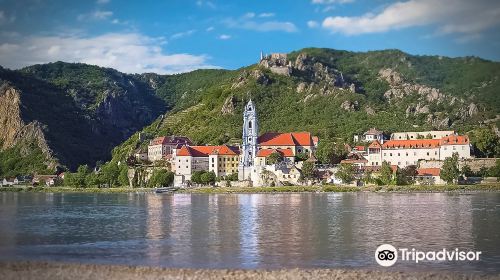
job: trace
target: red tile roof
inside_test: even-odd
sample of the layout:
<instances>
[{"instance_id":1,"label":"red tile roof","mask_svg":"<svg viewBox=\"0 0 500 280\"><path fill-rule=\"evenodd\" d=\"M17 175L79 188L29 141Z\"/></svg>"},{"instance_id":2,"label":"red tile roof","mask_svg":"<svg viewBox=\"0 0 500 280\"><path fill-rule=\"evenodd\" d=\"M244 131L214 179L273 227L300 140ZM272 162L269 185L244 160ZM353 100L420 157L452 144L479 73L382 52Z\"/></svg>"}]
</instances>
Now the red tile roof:
<instances>
[{"instance_id":1,"label":"red tile roof","mask_svg":"<svg viewBox=\"0 0 500 280\"><path fill-rule=\"evenodd\" d=\"M365 146L355 146L354 149L356 149L358 151L365 151Z\"/></svg>"},{"instance_id":2,"label":"red tile roof","mask_svg":"<svg viewBox=\"0 0 500 280\"><path fill-rule=\"evenodd\" d=\"M377 165L379 166L362 166L361 169L365 171L379 172L381 168L381 165ZM392 165L390 166L394 174L398 168L398 166L396 165Z\"/></svg>"},{"instance_id":3,"label":"red tile roof","mask_svg":"<svg viewBox=\"0 0 500 280\"><path fill-rule=\"evenodd\" d=\"M182 146L177 152L177 156L184 156L203 157L207 157L212 154L213 155L217 154L218 155L239 155L239 148L223 145L221 146Z\"/></svg>"},{"instance_id":4,"label":"red tile roof","mask_svg":"<svg viewBox=\"0 0 500 280\"><path fill-rule=\"evenodd\" d=\"M370 144L368 148L376 148L380 149L382 147L379 141L377 140L374 141Z\"/></svg>"},{"instance_id":5,"label":"red tile roof","mask_svg":"<svg viewBox=\"0 0 500 280\"><path fill-rule=\"evenodd\" d=\"M257 157L267 157L276 152L281 154L284 157L293 157L294 155L292 150L290 149L262 149L257 152Z\"/></svg>"},{"instance_id":6,"label":"red tile roof","mask_svg":"<svg viewBox=\"0 0 500 280\"><path fill-rule=\"evenodd\" d=\"M419 139L415 140L390 140L386 142L382 145L383 149L410 149L431 148L436 148L440 146L440 139Z\"/></svg>"},{"instance_id":7,"label":"red tile roof","mask_svg":"<svg viewBox=\"0 0 500 280\"><path fill-rule=\"evenodd\" d=\"M439 176L440 174L440 169L438 168L420 168L422 169L417 169L417 172L419 176Z\"/></svg>"},{"instance_id":8,"label":"red tile roof","mask_svg":"<svg viewBox=\"0 0 500 280\"><path fill-rule=\"evenodd\" d=\"M438 148L443 145L464 145L469 144L469 140L467 136L451 135L440 139L422 139L400 140L390 140L384 143L382 146L383 149L412 149L433 148Z\"/></svg>"},{"instance_id":9,"label":"red tile roof","mask_svg":"<svg viewBox=\"0 0 500 280\"><path fill-rule=\"evenodd\" d=\"M443 137L441 140L440 144L443 145L462 145L469 144L469 141L468 136L452 135L446 137Z\"/></svg>"},{"instance_id":10,"label":"red tile roof","mask_svg":"<svg viewBox=\"0 0 500 280\"><path fill-rule=\"evenodd\" d=\"M152 140L150 145L161 145L159 144L168 145L174 145L179 144L186 145L190 145L192 144L191 140L187 137L181 136L165 136L163 137L157 137Z\"/></svg>"},{"instance_id":11,"label":"red tile roof","mask_svg":"<svg viewBox=\"0 0 500 280\"><path fill-rule=\"evenodd\" d=\"M314 140L309 132L302 132L282 133L268 132L261 135L258 139L258 143L263 146L314 146Z\"/></svg>"}]
</instances>

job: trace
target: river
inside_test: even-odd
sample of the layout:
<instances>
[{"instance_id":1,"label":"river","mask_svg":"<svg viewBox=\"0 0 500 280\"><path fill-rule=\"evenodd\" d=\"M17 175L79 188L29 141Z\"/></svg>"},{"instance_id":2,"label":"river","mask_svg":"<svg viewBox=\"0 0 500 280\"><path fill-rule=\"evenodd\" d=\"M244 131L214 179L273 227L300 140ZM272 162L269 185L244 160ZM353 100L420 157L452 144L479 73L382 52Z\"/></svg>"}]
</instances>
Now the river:
<instances>
[{"instance_id":1,"label":"river","mask_svg":"<svg viewBox=\"0 0 500 280\"><path fill-rule=\"evenodd\" d=\"M0 193L0 261L25 260L40 260L108 264L144 265L183 268L241 268L245 269L310 268L341 268L384 269L406 271L456 271L494 273L500 273L500 193L477 193L469 194L447 193L330 193L266 194L185 194L121 193L117 194L61 193L5 193ZM427 251L450 250L481 251L480 261L448 261L398 262L390 268L381 268L375 261L374 254L377 246L386 242L396 247Z\"/></svg>"}]
</instances>

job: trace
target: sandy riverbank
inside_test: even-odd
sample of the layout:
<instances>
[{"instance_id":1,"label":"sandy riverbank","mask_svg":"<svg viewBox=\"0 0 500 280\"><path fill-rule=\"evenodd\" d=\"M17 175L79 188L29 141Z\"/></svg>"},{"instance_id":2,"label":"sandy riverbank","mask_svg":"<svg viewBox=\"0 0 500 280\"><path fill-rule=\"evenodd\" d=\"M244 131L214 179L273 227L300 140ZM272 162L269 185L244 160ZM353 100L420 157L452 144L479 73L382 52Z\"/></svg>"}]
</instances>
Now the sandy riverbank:
<instances>
[{"instance_id":1,"label":"sandy riverbank","mask_svg":"<svg viewBox=\"0 0 500 280\"><path fill-rule=\"evenodd\" d=\"M490 275L436 272L393 272L358 270L328 269L299 269L277 270L228 270L218 269L214 270L204 269L174 269L151 267L108 265L76 264L35 262L15 262L11 263L0 263L0 279L7 280L14 280L48 279L52 280L61 279L105 279L110 280L117 279L121 280L136 279L198 279L202 280L219 279L287 279L291 280L298 279L385 279L389 280L406 279L499 279L500 275Z\"/></svg>"}]
</instances>

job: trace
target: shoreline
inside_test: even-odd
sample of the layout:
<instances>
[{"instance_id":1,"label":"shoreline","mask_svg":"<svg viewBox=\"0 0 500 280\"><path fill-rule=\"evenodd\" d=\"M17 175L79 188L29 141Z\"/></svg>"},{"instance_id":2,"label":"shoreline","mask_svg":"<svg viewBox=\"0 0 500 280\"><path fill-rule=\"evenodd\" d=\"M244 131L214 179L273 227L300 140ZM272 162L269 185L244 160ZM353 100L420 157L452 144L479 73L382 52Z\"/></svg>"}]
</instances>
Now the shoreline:
<instances>
[{"instance_id":1,"label":"shoreline","mask_svg":"<svg viewBox=\"0 0 500 280\"><path fill-rule=\"evenodd\" d=\"M134 279L249 279L349 279L385 279L389 280L406 279L498 279L500 274L493 274L458 272L424 271L414 272L377 269L372 270L364 269L316 269L300 268L269 270L265 269L202 269L180 268L169 268L145 266L123 265L85 264L57 262L20 261L16 262L0 262L0 279L8 280L13 279L103 279L117 279L121 280Z\"/></svg>"},{"instance_id":2,"label":"shoreline","mask_svg":"<svg viewBox=\"0 0 500 280\"><path fill-rule=\"evenodd\" d=\"M346 192L353 193L427 193L431 192L436 193L449 193L494 192L500 192L500 183L494 184L470 185L433 185L425 186L419 185L397 186L366 186L362 187L330 185L298 186L264 187L198 187L187 189L179 189L174 193L191 194L233 194L272 193L342 193ZM85 188L63 187L19 187L0 187L0 192L21 192L25 193L29 192L38 193L154 193L155 188L131 188L127 187L107 188Z\"/></svg>"}]
</instances>

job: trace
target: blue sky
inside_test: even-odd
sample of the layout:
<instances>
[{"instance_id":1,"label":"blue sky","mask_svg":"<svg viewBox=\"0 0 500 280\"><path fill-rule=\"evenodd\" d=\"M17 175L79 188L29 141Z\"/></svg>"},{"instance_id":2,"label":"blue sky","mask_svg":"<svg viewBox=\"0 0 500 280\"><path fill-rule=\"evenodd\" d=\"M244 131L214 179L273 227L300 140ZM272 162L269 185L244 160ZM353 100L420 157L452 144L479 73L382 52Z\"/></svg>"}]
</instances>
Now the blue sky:
<instances>
[{"instance_id":1,"label":"blue sky","mask_svg":"<svg viewBox=\"0 0 500 280\"><path fill-rule=\"evenodd\" d=\"M257 1L186 0L157 1L147 0L140 1L96 0L83 1L37 0L0 0L0 65L14 69L33 64L56 61L81 62L115 68L126 73L141 73L146 72L169 73L183 72L201 68L219 68L236 69L256 62L260 52L288 52L306 47L322 47L356 51L388 49L400 49L411 54L423 54L453 56L472 55L500 61L500 1L486 0L471 1L467 0L412 0L408 1L362 0L303 0L289 1L279 0Z\"/></svg>"}]
</instances>

